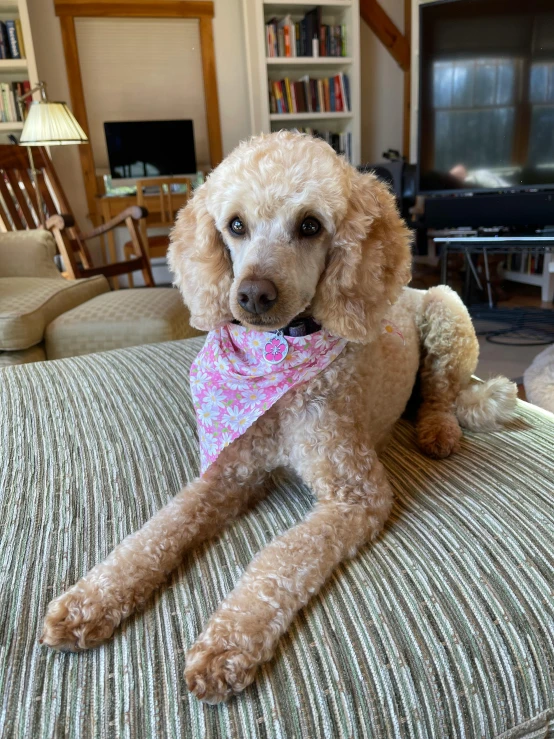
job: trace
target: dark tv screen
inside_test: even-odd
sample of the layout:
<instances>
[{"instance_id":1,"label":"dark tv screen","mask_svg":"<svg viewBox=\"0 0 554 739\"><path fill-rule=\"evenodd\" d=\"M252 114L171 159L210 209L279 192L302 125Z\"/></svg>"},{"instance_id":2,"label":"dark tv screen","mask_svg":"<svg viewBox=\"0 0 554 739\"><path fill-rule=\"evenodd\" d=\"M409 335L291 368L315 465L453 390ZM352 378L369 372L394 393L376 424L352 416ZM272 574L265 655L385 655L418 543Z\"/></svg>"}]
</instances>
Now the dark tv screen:
<instances>
[{"instance_id":1,"label":"dark tv screen","mask_svg":"<svg viewBox=\"0 0 554 739\"><path fill-rule=\"evenodd\" d=\"M192 174L196 172L196 160L194 143L193 120L163 120L159 121L104 122L109 162L112 178L133 178L172 175Z\"/></svg>"},{"instance_id":2,"label":"dark tv screen","mask_svg":"<svg viewBox=\"0 0 554 739\"><path fill-rule=\"evenodd\" d=\"M422 192L465 191L504 191L554 187L554 0L447 0L420 6L420 45L419 144L418 148L419 188Z\"/></svg>"}]
</instances>

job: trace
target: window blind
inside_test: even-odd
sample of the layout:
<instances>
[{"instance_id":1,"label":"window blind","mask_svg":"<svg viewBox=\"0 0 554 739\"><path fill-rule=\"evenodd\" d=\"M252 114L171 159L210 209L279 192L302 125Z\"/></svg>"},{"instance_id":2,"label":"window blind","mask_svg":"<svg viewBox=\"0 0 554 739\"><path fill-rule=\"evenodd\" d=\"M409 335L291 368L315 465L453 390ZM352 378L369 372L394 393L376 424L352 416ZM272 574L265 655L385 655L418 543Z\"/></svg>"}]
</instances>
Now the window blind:
<instances>
[{"instance_id":1,"label":"window blind","mask_svg":"<svg viewBox=\"0 0 554 739\"><path fill-rule=\"evenodd\" d=\"M75 24L81 71L92 147L98 174L109 172L109 166L103 125L105 121L123 121L193 119L196 156L199 166L210 161L207 131L199 27L198 20L177 19L106 18L77 18Z\"/></svg>"}]
</instances>

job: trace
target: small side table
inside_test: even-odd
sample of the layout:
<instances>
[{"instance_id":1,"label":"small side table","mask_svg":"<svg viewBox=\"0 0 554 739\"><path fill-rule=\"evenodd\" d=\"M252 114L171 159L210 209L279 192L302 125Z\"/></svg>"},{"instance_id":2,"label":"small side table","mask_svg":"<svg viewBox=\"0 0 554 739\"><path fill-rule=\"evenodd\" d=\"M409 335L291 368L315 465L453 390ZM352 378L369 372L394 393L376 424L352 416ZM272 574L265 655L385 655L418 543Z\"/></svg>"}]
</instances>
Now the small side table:
<instances>
[{"instance_id":1,"label":"small side table","mask_svg":"<svg viewBox=\"0 0 554 739\"><path fill-rule=\"evenodd\" d=\"M527 254L531 252L544 254L543 269L541 274L530 274L524 271L504 271L505 279L522 283L537 285L541 287L541 299L545 302L551 302L554 298L554 234L550 236L510 237L438 237L433 239L436 245L441 247L441 284L447 284L448 252L463 253L469 268L481 290L483 289L478 273L472 258L473 254L483 254L489 308L493 308L492 292L488 259L488 254Z\"/></svg>"}]
</instances>

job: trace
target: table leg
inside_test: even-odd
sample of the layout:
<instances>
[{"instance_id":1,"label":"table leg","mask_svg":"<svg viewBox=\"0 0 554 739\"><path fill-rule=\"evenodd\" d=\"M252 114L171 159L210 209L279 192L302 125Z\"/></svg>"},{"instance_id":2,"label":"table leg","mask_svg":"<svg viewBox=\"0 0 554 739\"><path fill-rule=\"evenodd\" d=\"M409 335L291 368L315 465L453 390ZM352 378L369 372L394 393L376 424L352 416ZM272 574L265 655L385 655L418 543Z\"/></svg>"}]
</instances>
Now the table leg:
<instances>
[{"instance_id":1,"label":"table leg","mask_svg":"<svg viewBox=\"0 0 554 739\"><path fill-rule=\"evenodd\" d=\"M494 307L492 295L492 289L490 279L490 273L488 259L487 251L485 246L483 246L483 252L485 271L488 298L489 304L489 309Z\"/></svg>"},{"instance_id":2,"label":"table leg","mask_svg":"<svg viewBox=\"0 0 554 739\"><path fill-rule=\"evenodd\" d=\"M541 300L544 302L552 302L554 299L554 272L550 272L550 268L554 266L554 260L552 252L544 251L543 275L543 279L541 287Z\"/></svg>"},{"instance_id":3,"label":"table leg","mask_svg":"<svg viewBox=\"0 0 554 739\"><path fill-rule=\"evenodd\" d=\"M108 247L110 258L110 263L114 263L117 262L117 257L116 244L113 230L109 230L105 235ZM110 220L110 211L107 202L102 202L102 213L105 224ZM114 290L119 289L120 285L118 276L115 276L109 279Z\"/></svg>"},{"instance_id":4,"label":"table leg","mask_svg":"<svg viewBox=\"0 0 554 739\"><path fill-rule=\"evenodd\" d=\"M441 253L441 284L447 285L447 265L448 253L447 244L443 242Z\"/></svg>"},{"instance_id":5,"label":"table leg","mask_svg":"<svg viewBox=\"0 0 554 739\"><path fill-rule=\"evenodd\" d=\"M468 265L473 275L479 289L479 290L483 291L483 287L476 269L474 264L471 258L471 254L466 251L465 254Z\"/></svg>"}]
</instances>

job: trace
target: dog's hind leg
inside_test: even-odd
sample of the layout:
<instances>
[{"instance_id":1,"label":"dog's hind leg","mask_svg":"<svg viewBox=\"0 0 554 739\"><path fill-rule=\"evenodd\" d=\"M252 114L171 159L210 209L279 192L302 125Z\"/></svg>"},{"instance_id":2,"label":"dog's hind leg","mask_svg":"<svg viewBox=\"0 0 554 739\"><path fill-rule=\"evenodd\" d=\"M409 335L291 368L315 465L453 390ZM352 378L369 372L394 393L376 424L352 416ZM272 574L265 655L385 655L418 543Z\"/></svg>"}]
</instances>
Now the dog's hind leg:
<instances>
[{"instance_id":1,"label":"dog's hind leg","mask_svg":"<svg viewBox=\"0 0 554 739\"><path fill-rule=\"evenodd\" d=\"M428 455L437 458L447 457L457 449L462 433L456 414L456 400L460 392L468 386L477 365L479 347L470 316L461 300L454 291L445 286L438 286L427 291L423 298L419 319L422 342L422 357L420 369L421 402L417 419L417 437L420 448Z\"/></svg>"}]
</instances>

